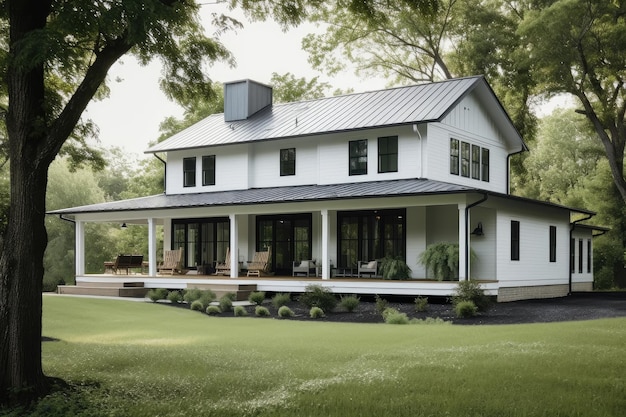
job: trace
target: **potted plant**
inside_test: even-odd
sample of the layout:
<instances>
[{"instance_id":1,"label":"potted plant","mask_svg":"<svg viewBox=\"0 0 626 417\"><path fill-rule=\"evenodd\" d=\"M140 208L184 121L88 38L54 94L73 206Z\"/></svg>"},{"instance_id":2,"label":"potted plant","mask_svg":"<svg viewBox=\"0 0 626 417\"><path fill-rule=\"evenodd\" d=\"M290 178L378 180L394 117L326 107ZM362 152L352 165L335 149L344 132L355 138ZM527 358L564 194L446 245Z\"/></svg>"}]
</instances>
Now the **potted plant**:
<instances>
[{"instance_id":1,"label":"potted plant","mask_svg":"<svg viewBox=\"0 0 626 417\"><path fill-rule=\"evenodd\" d=\"M379 271L384 279L393 280L406 280L410 279L411 275L411 269L401 257L387 256L381 260L380 263Z\"/></svg>"},{"instance_id":2,"label":"potted plant","mask_svg":"<svg viewBox=\"0 0 626 417\"><path fill-rule=\"evenodd\" d=\"M459 265L459 247L458 243L440 242L428 246L424 252L419 256L418 261L428 269L432 271L436 279L440 281L446 281L451 280L457 276ZM470 254L471 259L475 259L475 254L472 250Z\"/></svg>"}]
</instances>

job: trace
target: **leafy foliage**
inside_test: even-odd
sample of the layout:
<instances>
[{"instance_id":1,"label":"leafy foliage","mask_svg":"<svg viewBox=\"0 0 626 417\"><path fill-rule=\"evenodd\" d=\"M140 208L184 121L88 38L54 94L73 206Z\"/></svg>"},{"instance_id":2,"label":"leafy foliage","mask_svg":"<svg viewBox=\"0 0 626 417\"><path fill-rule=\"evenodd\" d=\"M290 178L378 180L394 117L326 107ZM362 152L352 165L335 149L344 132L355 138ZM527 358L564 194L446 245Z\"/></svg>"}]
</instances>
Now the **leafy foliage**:
<instances>
[{"instance_id":1,"label":"leafy foliage","mask_svg":"<svg viewBox=\"0 0 626 417\"><path fill-rule=\"evenodd\" d=\"M476 316L478 311L478 307L473 303L475 302L467 300L465 301L461 301L455 305L455 313L456 317L461 318L470 318Z\"/></svg>"},{"instance_id":2,"label":"leafy foliage","mask_svg":"<svg viewBox=\"0 0 626 417\"><path fill-rule=\"evenodd\" d=\"M246 309L242 306L235 306L233 310L234 316L239 317L249 316L248 315L248 313Z\"/></svg>"},{"instance_id":3,"label":"leafy foliage","mask_svg":"<svg viewBox=\"0 0 626 417\"><path fill-rule=\"evenodd\" d=\"M219 306L221 311L226 312L231 311L233 306L233 300L227 295L225 295L219 298Z\"/></svg>"},{"instance_id":4,"label":"leafy foliage","mask_svg":"<svg viewBox=\"0 0 626 417\"><path fill-rule=\"evenodd\" d=\"M429 305L427 297L423 297L419 296L414 300L415 304L415 307L416 311L420 312L424 312L428 310Z\"/></svg>"},{"instance_id":5,"label":"leafy foliage","mask_svg":"<svg viewBox=\"0 0 626 417\"><path fill-rule=\"evenodd\" d=\"M269 311L266 307L259 305L258 304L255 308L255 315L259 317L268 317L270 316L270 312Z\"/></svg>"},{"instance_id":6,"label":"leafy foliage","mask_svg":"<svg viewBox=\"0 0 626 417\"><path fill-rule=\"evenodd\" d=\"M251 292L248 298L249 302L253 304L260 305L264 302L265 298L265 292L261 291L253 291L255 292Z\"/></svg>"},{"instance_id":7,"label":"leafy foliage","mask_svg":"<svg viewBox=\"0 0 626 417\"><path fill-rule=\"evenodd\" d=\"M459 281L459 282L455 290L455 294L452 298L452 303L456 306L461 303L468 301L471 301L474 306L480 311L486 311L491 304L491 299L484 292L480 284L475 281L469 280Z\"/></svg>"},{"instance_id":8,"label":"leafy foliage","mask_svg":"<svg viewBox=\"0 0 626 417\"><path fill-rule=\"evenodd\" d=\"M317 307L321 308L324 312L331 312L337 306L337 299L330 289L327 288L320 285L312 284L305 287L305 292L300 296L299 301L306 305L308 308Z\"/></svg>"},{"instance_id":9,"label":"leafy foliage","mask_svg":"<svg viewBox=\"0 0 626 417\"><path fill-rule=\"evenodd\" d=\"M278 316L282 318L289 318L294 316L294 312L288 306L284 305L278 309Z\"/></svg>"},{"instance_id":10,"label":"leafy foliage","mask_svg":"<svg viewBox=\"0 0 626 417\"><path fill-rule=\"evenodd\" d=\"M213 305L209 305L205 310L206 314L210 315L214 315L221 314L222 312L221 308L218 306Z\"/></svg>"},{"instance_id":11,"label":"leafy foliage","mask_svg":"<svg viewBox=\"0 0 626 417\"><path fill-rule=\"evenodd\" d=\"M376 310L379 314L383 315L385 310L388 308L388 304L389 304L387 300L382 298L378 295L376 295L375 298L375 306Z\"/></svg>"},{"instance_id":12,"label":"leafy foliage","mask_svg":"<svg viewBox=\"0 0 626 417\"><path fill-rule=\"evenodd\" d=\"M287 304L291 301L291 294L287 293L278 293L273 296L271 301L273 306L276 308L279 308Z\"/></svg>"},{"instance_id":13,"label":"leafy foliage","mask_svg":"<svg viewBox=\"0 0 626 417\"><path fill-rule=\"evenodd\" d=\"M180 292L176 290L172 291L171 291L168 293L166 299L175 304L181 303L183 300L182 296Z\"/></svg>"},{"instance_id":14,"label":"leafy foliage","mask_svg":"<svg viewBox=\"0 0 626 417\"><path fill-rule=\"evenodd\" d=\"M387 256L381 260L379 270L383 278L383 279L394 280L406 280L410 279L411 275L411 270L402 257L395 257Z\"/></svg>"},{"instance_id":15,"label":"leafy foliage","mask_svg":"<svg viewBox=\"0 0 626 417\"><path fill-rule=\"evenodd\" d=\"M432 271L436 279L441 280L450 280L457 275L459 264L459 245L455 243L443 242L439 242L428 246L425 251L420 254L418 261Z\"/></svg>"},{"instance_id":16,"label":"leafy foliage","mask_svg":"<svg viewBox=\"0 0 626 417\"><path fill-rule=\"evenodd\" d=\"M350 312L354 311L359 305L360 303L360 299L358 296L354 295L349 295L351 296L341 296L340 299L340 306L347 311Z\"/></svg>"},{"instance_id":17,"label":"leafy foliage","mask_svg":"<svg viewBox=\"0 0 626 417\"><path fill-rule=\"evenodd\" d=\"M384 310L382 315L384 320L386 324L408 324L410 321L406 313L403 313L394 308L389 307Z\"/></svg>"},{"instance_id":18,"label":"leafy foliage","mask_svg":"<svg viewBox=\"0 0 626 417\"><path fill-rule=\"evenodd\" d=\"M310 317L316 319L325 317L324 311L320 308L318 307L312 307L310 310L309 315L310 313Z\"/></svg>"},{"instance_id":19,"label":"leafy foliage","mask_svg":"<svg viewBox=\"0 0 626 417\"><path fill-rule=\"evenodd\" d=\"M168 295L168 290L163 288L157 288L155 289L150 289L147 294L148 298L154 302L166 299Z\"/></svg>"}]
</instances>

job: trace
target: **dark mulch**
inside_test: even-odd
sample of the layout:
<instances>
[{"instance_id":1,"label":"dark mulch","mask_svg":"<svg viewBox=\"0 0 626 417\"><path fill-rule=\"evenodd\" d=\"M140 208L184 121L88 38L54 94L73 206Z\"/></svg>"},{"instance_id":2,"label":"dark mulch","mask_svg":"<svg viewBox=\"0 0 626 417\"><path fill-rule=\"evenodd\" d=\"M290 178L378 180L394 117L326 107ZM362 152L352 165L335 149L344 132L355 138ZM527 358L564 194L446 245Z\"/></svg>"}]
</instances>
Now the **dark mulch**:
<instances>
[{"instance_id":1,"label":"dark mulch","mask_svg":"<svg viewBox=\"0 0 626 417\"><path fill-rule=\"evenodd\" d=\"M407 314L409 318L424 319L430 317L451 321L455 324L469 325L492 324L507 324L553 322L600 319L601 318L626 317L626 292L597 292L593 293L578 293L562 298L520 301L505 303L493 303L489 310L473 318L467 319L459 319L455 317L452 305L448 303L446 299L436 298L429 298L428 311L417 313L413 299L387 298L389 306ZM320 320L310 318L308 308L295 300L287 305L294 311L295 315L291 320L364 323L382 323L383 319L377 310L374 300L362 297L358 308L352 312L343 311L340 306ZM278 318L277 311L271 304L264 304L270 311L272 318ZM245 306L250 317L254 317L254 306ZM217 317L233 317L233 311L217 315Z\"/></svg>"}]
</instances>

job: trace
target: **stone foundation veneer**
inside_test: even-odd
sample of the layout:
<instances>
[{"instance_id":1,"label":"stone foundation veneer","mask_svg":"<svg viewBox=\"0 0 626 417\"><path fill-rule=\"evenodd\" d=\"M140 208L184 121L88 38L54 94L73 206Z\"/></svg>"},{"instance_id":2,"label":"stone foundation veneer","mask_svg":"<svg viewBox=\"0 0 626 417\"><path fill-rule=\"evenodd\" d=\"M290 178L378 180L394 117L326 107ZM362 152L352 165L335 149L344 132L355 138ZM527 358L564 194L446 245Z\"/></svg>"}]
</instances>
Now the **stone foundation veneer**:
<instances>
[{"instance_id":1,"label":"stone foundation veneer","mask_svg":"<svg viewBox=\"0 0 626 417\"><path fill-rule=\"evenodd\" d=\"M563 285L536 286L528 287L500 287L498 290L497 302L506 302L529 299L552 298L563 297L568 295L569 289L568 283ZM577 291L583 291L581 289Z\"/></svg>"},{"instance_id":2,"label":"stone foundation veneer","mask_svg":"<svg viewBox=\"0 0 626 417\"><path fill-rule=\"evenodd\" d=\"M572 286L572 291L575 292L588 292L593 291L593 282L581 282L577 283L573 283Z\"/></svg>"}]
</instances>

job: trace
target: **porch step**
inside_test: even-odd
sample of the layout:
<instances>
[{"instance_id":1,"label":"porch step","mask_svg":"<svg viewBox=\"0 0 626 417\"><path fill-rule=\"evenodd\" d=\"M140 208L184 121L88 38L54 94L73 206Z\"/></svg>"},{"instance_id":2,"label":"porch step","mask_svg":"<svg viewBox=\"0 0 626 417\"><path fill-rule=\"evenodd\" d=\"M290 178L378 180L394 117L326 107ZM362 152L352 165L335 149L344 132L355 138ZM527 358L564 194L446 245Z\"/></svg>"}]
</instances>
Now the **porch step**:
<instances>
[{"instance_id":1,"label":"porch step","mask_svg":"<svg viewBox=\"0 0 626 417\"><path fill-rule=\"evenodd\" d=\"M129 286L119 287L119 283L117 287L107 286L80 285L76 286L70 285L61 285L57 287L58 294L85 295L99 296L122 297L142 298L146 296L148 289L143 287L133 286Z\"/></svg>"},{"instance_id":2,"label":"porch step","mask_svg":"<svg viewBox=\"0 0 626 417\"><path fill-rule=\"evenodd\" d=\"M229 293L234 293L236 297L234 301L243 301L247 300L251 292L257 291L257 284L210 284L190 283L187 288L196 288L204 290L208 289L214 292L217 298L218 299L225 295Z\"/></svg>"}]
</instances>

